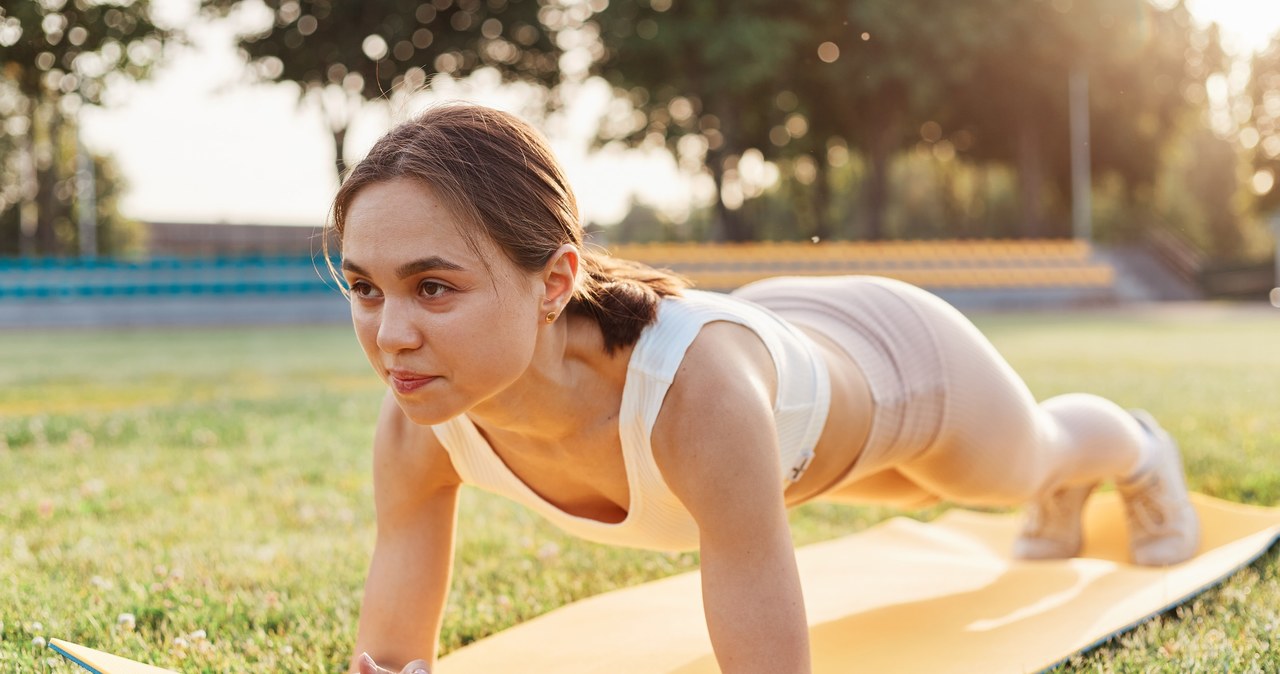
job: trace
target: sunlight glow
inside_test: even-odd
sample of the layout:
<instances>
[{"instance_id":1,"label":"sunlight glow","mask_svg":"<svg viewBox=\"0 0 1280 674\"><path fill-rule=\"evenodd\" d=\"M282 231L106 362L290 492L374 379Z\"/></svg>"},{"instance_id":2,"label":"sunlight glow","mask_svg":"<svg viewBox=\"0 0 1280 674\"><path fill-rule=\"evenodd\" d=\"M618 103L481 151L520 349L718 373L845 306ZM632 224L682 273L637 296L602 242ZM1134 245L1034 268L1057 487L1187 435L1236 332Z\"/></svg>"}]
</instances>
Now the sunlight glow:
<instances>
[{"instance_id":1,"label":"sunlight glow","mask_svg":"<svg viewBox=\"0 0 1280 674\"><path fill-rule=\"evenodd\" d=\"M1238 55L1264 49L1280 29L1280 3L1255 0L1189 0L1187 4L1189 10L1196 19L1206 24L1212 22L1219 24L1227 50ZM1166 2L1155 2L1157 6L1169 4Z\"/></svg>"}]
</instances>

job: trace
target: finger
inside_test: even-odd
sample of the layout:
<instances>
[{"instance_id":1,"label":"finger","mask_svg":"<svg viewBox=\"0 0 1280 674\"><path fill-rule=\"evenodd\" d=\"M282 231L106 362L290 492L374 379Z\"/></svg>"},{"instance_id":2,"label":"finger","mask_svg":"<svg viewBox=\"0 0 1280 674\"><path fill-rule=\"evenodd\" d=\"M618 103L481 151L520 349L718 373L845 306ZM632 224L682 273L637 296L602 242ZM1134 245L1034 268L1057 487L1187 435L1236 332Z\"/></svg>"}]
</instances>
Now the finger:
<instances>
[{"instance_id":1,"label":"finger","mask_svg":"<svg viewBox=\"0 0 1280 674\"><path fill-rule=\"evenodd\" d=\"M366 653L362 653L358 660L359 668L359 674L397 674L377 665L375 661Z\"/></svg>"},{"instance_id":2,"label":"finger","mask_svg":"<svg viewBox=\"0 0 1280 674\"><path fill-rule=\"evenodd\" d=\"M420 659L409 662L402 670L400 674L429 674L428 665L427 661Z\"/></svg>"}]
</instances>

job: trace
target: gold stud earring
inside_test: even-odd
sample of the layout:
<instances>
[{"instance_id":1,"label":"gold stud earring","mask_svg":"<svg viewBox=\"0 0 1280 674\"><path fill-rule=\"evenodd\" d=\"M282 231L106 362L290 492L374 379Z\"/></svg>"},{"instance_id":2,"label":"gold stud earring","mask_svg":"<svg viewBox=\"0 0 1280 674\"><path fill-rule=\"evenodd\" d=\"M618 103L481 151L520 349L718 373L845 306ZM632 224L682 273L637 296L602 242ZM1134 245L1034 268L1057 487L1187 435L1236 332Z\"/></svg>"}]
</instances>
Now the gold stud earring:
<instances>
[{"instance_id":1,"label":"gold stud earring","mask_svg":"<svg viewBox=\"0 0 1280 674\"><path fill-rule=\"evenodd\" d=\"M550 323L554 322L557 317L556 312L548 312L544 318L546 323L550 324Z\"/></svg>"}]
</instances>

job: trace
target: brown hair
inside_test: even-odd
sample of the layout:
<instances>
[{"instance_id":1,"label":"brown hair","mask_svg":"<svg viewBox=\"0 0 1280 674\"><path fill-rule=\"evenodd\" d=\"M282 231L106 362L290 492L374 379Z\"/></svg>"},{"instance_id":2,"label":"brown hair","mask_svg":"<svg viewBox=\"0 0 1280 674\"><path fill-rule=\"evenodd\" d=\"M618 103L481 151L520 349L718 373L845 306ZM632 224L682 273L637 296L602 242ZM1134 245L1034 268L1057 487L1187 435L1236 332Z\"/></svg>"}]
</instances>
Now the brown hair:
<instances>
[{"instance_id":1,"label":"brown hair","mask_svg":"<svg viewBox=\"0 0 1280 674\"><path fill-rule=\"evenodd\" d=\"M580 282L566 310L593 318L599 325L609 354L636 341L644 327L655 321L660 298L679 294L688 282L672 273L611 256L602 250L585 247L576 199L544 138L531 126L513 115L472 104L450 104L432 107L418 117L396 127L378 140L366 156L349 171L333 202L333 239L340 244L348 210L357 193L367 185L403 178L422 181L448 206L455 216L474 227L463 230L464 236L474 237L473 229L482 229L517 266L531 273L541 270L561 244L573 244L580 250ZM326 251L331 237L325 236Z\"/></svg>"}]
</instances>

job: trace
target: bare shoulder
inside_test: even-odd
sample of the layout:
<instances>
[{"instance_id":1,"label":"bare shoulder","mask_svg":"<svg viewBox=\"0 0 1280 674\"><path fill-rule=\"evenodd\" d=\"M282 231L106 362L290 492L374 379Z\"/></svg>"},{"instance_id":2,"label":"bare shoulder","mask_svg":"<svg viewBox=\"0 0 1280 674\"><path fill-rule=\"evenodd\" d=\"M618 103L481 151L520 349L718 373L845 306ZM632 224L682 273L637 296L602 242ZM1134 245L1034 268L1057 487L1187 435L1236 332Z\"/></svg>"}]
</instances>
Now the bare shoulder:
<instances>
[{"instance_id":1,"label":"bare shoulder","mask_svg":"<svg viewBox=\"0 0 1280 674\"><path fill-rule=\"evenodd\" d=\"M767 349L756 334L746 327L726 322L714 322L705 326L690 346L668 392L652 433L654 459L668 484L697 517L697 503L705 498L720 503L725 495L717 491L739 486L748 489L778 482L776 431L773 424L772 409L777 384L775 367ZM734 479L723 480L730 472Z\"/></svg>"},{"instance_id":2,"label":"bare shoulder","mask_svg":"<svg viewBox=\"0 0 1280 674\"><path fill-rule=\"evenodd\" d=\"M689 347L673 382L670 393L678 394L698 394L696 398L684 401L683 407L717 404L718 396L705 397L699 394L721 391L722 394L745 393L763 393L772 401L777 387L775 364L766 346L757 334L745 326L726 321L714 321L704 326Z\"/></svg>"},{"instance_id":3,"label":"bare shoulder","mask_svg":"<svg viewBox=\"0 0 1280 674\"><path fill-rule=\"evenodd\" d=\"M375 433L373 459L375 498L380 504L401 503L427 497L441 489L456 488L461 481L445 449L430 427L416 424L405 415L389 391L383 401Z\"/></svg>"}]
</instances>

